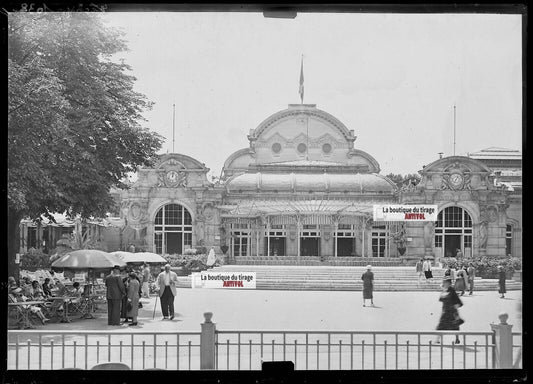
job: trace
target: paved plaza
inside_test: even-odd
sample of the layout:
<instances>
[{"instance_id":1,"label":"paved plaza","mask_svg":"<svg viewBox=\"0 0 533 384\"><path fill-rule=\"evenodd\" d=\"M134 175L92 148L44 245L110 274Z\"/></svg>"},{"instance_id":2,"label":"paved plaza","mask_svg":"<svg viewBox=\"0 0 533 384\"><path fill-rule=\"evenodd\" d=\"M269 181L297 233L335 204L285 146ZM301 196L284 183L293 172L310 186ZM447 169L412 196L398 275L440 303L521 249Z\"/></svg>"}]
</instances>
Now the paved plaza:
<instances>
[{"instance_id":1,"label":"paved plaza","mask_svg":"<svg viewBox=\"0 0 533 384\"><path fill-rule=\"evenodd\" d=\"M135 327L122 326L118 327L108 326L106 312L98 311L96 319L75 319L70 324L52 323L37 328L45 330L108 330L129 332L140 331L199 331L204 312L209 311L213 312L213 320L219 330L412 330L426 331L434 330L438 322L441 310L441 304L438 300L440 292L375 292L374 297L375 307L363 307L361 292L331 291L282 291L203 289L178 289L178 294L175 299L176 317L173 321L163 321L158 298L154 320L153 311L156 298L142 299L143 307L139 312L139 326ZM490 322L498 322L498 314L505 311L509 314L509 323L514 325L513 331L521 332L521 321L517 307L522 297L522 291L511 291L501 300L497 292L480 291L471 296L466 295L462 297L464 305L459 311L466 323L460 329L466 331L490 331Z\"/></svg>"}]
</instances>

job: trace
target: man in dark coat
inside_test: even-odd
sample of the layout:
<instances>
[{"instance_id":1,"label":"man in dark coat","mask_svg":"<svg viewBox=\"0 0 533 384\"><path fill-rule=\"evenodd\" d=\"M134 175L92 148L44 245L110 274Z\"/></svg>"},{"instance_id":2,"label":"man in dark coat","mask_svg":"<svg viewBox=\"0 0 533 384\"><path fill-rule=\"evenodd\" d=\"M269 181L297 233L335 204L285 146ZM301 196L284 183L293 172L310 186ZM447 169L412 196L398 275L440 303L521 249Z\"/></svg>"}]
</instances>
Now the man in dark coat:
<instances>
[{"instance_id":1,"label":"man in dark coat","mask_svg":"<svg viewBox=\"0 0 533 384\"><path fill-rule=\"evenodd\" d=\"M119 326L120 324L120 316L121 302L126 293L125 288L120 275L120 266L115 266L111 274L107 276L105 282L107 290L106 298L108 305L108 325Z\"/></svg>"}]
</instances>

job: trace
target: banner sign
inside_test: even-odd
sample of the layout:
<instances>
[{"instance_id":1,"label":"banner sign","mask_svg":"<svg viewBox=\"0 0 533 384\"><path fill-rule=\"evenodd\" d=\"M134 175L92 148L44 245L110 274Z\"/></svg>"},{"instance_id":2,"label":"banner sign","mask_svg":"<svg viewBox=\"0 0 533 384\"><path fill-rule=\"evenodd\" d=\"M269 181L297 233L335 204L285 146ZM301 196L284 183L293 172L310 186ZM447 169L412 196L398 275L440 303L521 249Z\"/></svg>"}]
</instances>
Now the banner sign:
<instances>
[{"instance_id":1,"label":"banner sign","mask_svg":"<svg viewBox=\"0 0 533 384\"><path fill-rule=\"evenodd\" d=\"M385 204L381 205L373 205L373 220L376 221L437 221L438 211L438 205L390 205Z\"/></svg>"},{"instance_id":2,"label":"banner sign","mask_svg":"<svg viewBox=\"0 0 533 384\"><path fill-rule=\"evenodd\" d=\"M221 272L203 271L199 273L193 273L191 276L191 284L192 288L212 288L216 289L221 288L236 289L234 288L251 289L256 289L256 272Z\"/></svg>"}]
</instances>

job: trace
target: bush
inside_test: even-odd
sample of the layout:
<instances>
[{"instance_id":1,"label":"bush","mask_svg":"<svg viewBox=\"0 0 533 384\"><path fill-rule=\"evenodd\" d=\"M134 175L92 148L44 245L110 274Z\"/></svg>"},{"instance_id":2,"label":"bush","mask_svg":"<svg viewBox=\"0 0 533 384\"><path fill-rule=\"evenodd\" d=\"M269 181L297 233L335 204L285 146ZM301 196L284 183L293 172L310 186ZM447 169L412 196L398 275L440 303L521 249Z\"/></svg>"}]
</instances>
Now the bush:
<instances>
[{"instance_id":1,"label":"bush","mask_svg":"<svg viewBox=\"0 0 533 384\"><path fill-rule=\"evenodd\" d=\"M520 258L512 257L499 258L489 257L474 257L470 258L464 258L460 260L453 258L442 258L443 268L449 267L454 269L461 264L467 265L472 264L476 271L476 276L479 276L483 278L498 278L498 271L497 267L501 265L507 273L508 275L512 275L516 270L520 270L522 267L522 261Z\"/></svg>"},{"instance_id":2,"label":"bush","mask_svg":"<svg viewBox=\"0 0 533 384\"><path fill-rule=\"evenodd\" d=\"M25 253L20 257L20 269L23 270L34 271L38 270L43 269L49 270L51 267L50 256L38 250L34 251Z\"/></svg>"},{"instance_id":3,"label":"bush","mask_svg":"<svg viewBox=\"0 0 533 384\"><path fill-rule=\"evenodd\" d=\"M187 273L199 271L208 269L206 263L208 257L204 254L195 255L197 254L185 254L183 255L168 255L164 256L164 257L172 267L180 267Z\"/></svg>"}]
</instances>

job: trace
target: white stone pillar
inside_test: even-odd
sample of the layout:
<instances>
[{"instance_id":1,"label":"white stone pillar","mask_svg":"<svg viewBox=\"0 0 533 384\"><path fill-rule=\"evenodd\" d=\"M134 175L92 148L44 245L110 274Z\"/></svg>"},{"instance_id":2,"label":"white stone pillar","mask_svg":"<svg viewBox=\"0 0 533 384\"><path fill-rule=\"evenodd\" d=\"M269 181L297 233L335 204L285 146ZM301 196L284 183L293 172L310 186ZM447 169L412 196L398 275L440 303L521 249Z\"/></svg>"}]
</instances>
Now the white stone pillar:
<instances>
[{"instance_id":1,"label":"white stone pillar","mask_svg":"<svg viewBox=\"0 0 533 384\"><path fill-rule=\"evenodd\" d=\"M215 356L216 328L216 324L211 321L212 316L212 312L204 312L204 323L201 324L200 349L200 369L205 370L215 370Z\"/></svg>"},{"instance_id":2,"label":"white stone pillar","mask_svg":"<svg viewBox=\"0 0 533 384\"><path fill-rule=\"evenodd\" d=\"M494 368L501 369L508 369L513 367L513 348L512 325L507 324L508 314L504 312L499 315L500 324L491 323L491 328L494 333L494 340L495 348L494 346L493 364Z\"/></svg>"}]
</instances>

